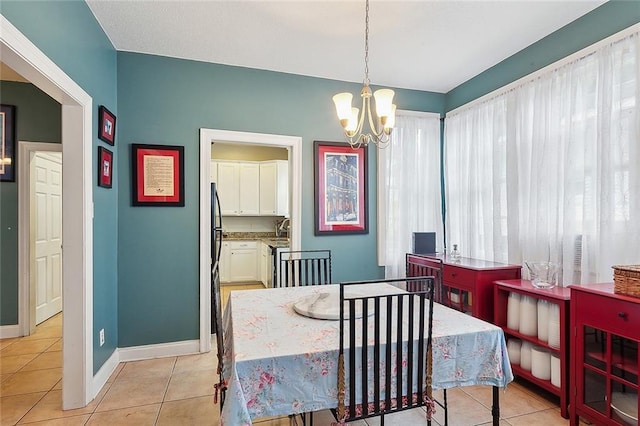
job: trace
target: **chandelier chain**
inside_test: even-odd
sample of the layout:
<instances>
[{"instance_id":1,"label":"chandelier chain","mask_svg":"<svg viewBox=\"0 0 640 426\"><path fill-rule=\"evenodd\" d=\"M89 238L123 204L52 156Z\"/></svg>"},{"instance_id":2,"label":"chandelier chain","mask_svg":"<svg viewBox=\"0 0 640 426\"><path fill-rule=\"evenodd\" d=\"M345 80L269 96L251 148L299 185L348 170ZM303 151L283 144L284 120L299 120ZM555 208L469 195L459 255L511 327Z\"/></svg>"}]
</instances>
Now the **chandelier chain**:
<instances>
[{"instance_id":1,"label":"chandelier chain","mask_svg":"<svg viewBox=\"0 0 640 426\"><path fill-rule=\"evenodd\" d=\"M366 3L365 26L365 77L364 84L368 85L370 84L369 73L369 68L368 64L369 58L368 49L369 51L369 0L367 0Z\"/></svg>"}]
</instances>

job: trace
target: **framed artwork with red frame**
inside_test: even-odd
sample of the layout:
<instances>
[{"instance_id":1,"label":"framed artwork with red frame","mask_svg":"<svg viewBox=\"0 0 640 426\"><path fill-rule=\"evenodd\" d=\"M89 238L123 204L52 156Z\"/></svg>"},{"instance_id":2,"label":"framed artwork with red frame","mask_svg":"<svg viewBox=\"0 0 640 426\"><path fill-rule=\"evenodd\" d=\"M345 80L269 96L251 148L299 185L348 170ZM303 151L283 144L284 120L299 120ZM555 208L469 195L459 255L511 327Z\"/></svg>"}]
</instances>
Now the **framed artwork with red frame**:
<instances>
[{"instance_id":1,"label":"framed artwork with red frame","mask_svg":"<svg viewBox=\"0 0 640 426\"><path fill-rule=\"evenodd\" d=\"M314 157L315 175L314 179L315 195L315 235L361 234L368 233L368 216L367 151L365 146L354 149L344 143L314 141Z\"/></svg>"},{"instance_id":2,"label":"framed artwork with red frame","mask_svg":"<svg viewBox=\"0 0 640 426\"><path fill-rule=\"evenodd\" d=\"M132 170L132 206L149 206L184 207L184 146L131 144Z\"/></svg>"},{"instance_id":3,"label":"framed artwork with red frame","mask_svg":"<svg viewBox=\"0 0 640 426\"><path fill-rule=\"evenodd\" d=\"M98 186L108 188L112 188L113 164L113 152L103 147L98 147Z\"/></svg>"},{"instance_id":4,"label":"framed artwork with red frame","mask_svg":"<svg viewBox=\"0 0 640 426\"><path fill-rule=\"evenodd\" d=\"M16 158L15 151L16 129L15 112L16 107L13 105L0 104L0 181L15 182L15 162Z\"/></svg>"},{"instance_id":5,"label":"framed artwork with red frame","mask_svg":"<svg viewBox=\"0 0 640 426\"><path fill-rule=\"evenodd\" d=\"M98 137L102 140L113 146L115 143L116 119L115 115L110 112L107 108L103 106L99 106L98 122Z\"/></svg>"}]
</instances>

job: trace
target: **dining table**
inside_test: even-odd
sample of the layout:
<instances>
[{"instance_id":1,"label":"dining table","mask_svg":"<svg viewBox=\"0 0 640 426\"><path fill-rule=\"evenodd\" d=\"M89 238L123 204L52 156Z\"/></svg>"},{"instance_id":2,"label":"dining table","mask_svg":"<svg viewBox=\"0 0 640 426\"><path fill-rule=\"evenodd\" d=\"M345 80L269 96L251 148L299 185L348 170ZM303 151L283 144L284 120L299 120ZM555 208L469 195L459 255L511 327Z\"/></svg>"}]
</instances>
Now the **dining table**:
<instances>
[{"instance_id":1,"label":"dining table","mask_svg":"<svg viewBox=\"0 0 640 426\"><path fill-rule=\"evenodd\" d=\"M227 392L220 419L220 425L251 425L254 420L268 416L282 416L336 408L338 404L338 357L340 337L339 320L313 318L299 313L300 302L316 295L338 295L340 284L252 290L239 290L230 292L223 318L224 351L223 356L223 376L227 384ZM432 335L433 372L432 389L446 389L463 386L482 385L493 386L492 416L494 425L499 425L499 391L514 379L507 353L505 337L501 328L456 310L434 303ZM390 285L377 282L375 291L382 291Z\"/></svg>"}]
</instances>

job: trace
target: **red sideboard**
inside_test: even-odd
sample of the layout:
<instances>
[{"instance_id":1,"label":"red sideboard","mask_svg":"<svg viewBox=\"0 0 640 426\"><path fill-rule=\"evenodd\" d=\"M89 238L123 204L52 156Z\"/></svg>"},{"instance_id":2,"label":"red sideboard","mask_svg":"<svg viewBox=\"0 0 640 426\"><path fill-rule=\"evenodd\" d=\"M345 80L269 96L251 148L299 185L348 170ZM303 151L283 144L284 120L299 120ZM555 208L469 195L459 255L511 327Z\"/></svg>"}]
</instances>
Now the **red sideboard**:
<instances>
[{"instance_id":1,"label":"red sideboard","mask_svg":"<svg viewBox=\"0 0 640 426\"><path fill-rule=\"evenodd\" d=\"M441 303L489 322L493 322L494 290L494 281L500 280L519 279L521 275L521 266L469 258L462 258L455 260L444 254L423 255L413 254L407 254L406 258L407 266L407 276L417 276L424 275L424 271L430 268L439 268L442 261L442 296Z\"/></svg>"}]
</instances>

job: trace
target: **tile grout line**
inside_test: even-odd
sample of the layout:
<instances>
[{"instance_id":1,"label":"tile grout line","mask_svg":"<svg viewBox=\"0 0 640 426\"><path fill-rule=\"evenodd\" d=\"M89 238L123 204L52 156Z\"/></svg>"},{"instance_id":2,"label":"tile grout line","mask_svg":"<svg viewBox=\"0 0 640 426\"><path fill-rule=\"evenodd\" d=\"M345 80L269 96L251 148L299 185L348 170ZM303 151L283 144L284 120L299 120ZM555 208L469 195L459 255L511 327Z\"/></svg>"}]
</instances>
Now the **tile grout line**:
<instances>
[{"instance_id":1,"label":"tile grout line","mask_svg":"<svg viewBox=\"0 0 640 426\"><path fill-rule=\"evenodd\" d=\"M156 415L155 422L154 420L154 425L157 425L166 399L169 387L170 386L172 381L173 375L175 371L178 359L178 357L174 357L174 359L173 363L167 384L163 394L162 399L160 402L160 406Z\"/></svg>"}]
</instances>

